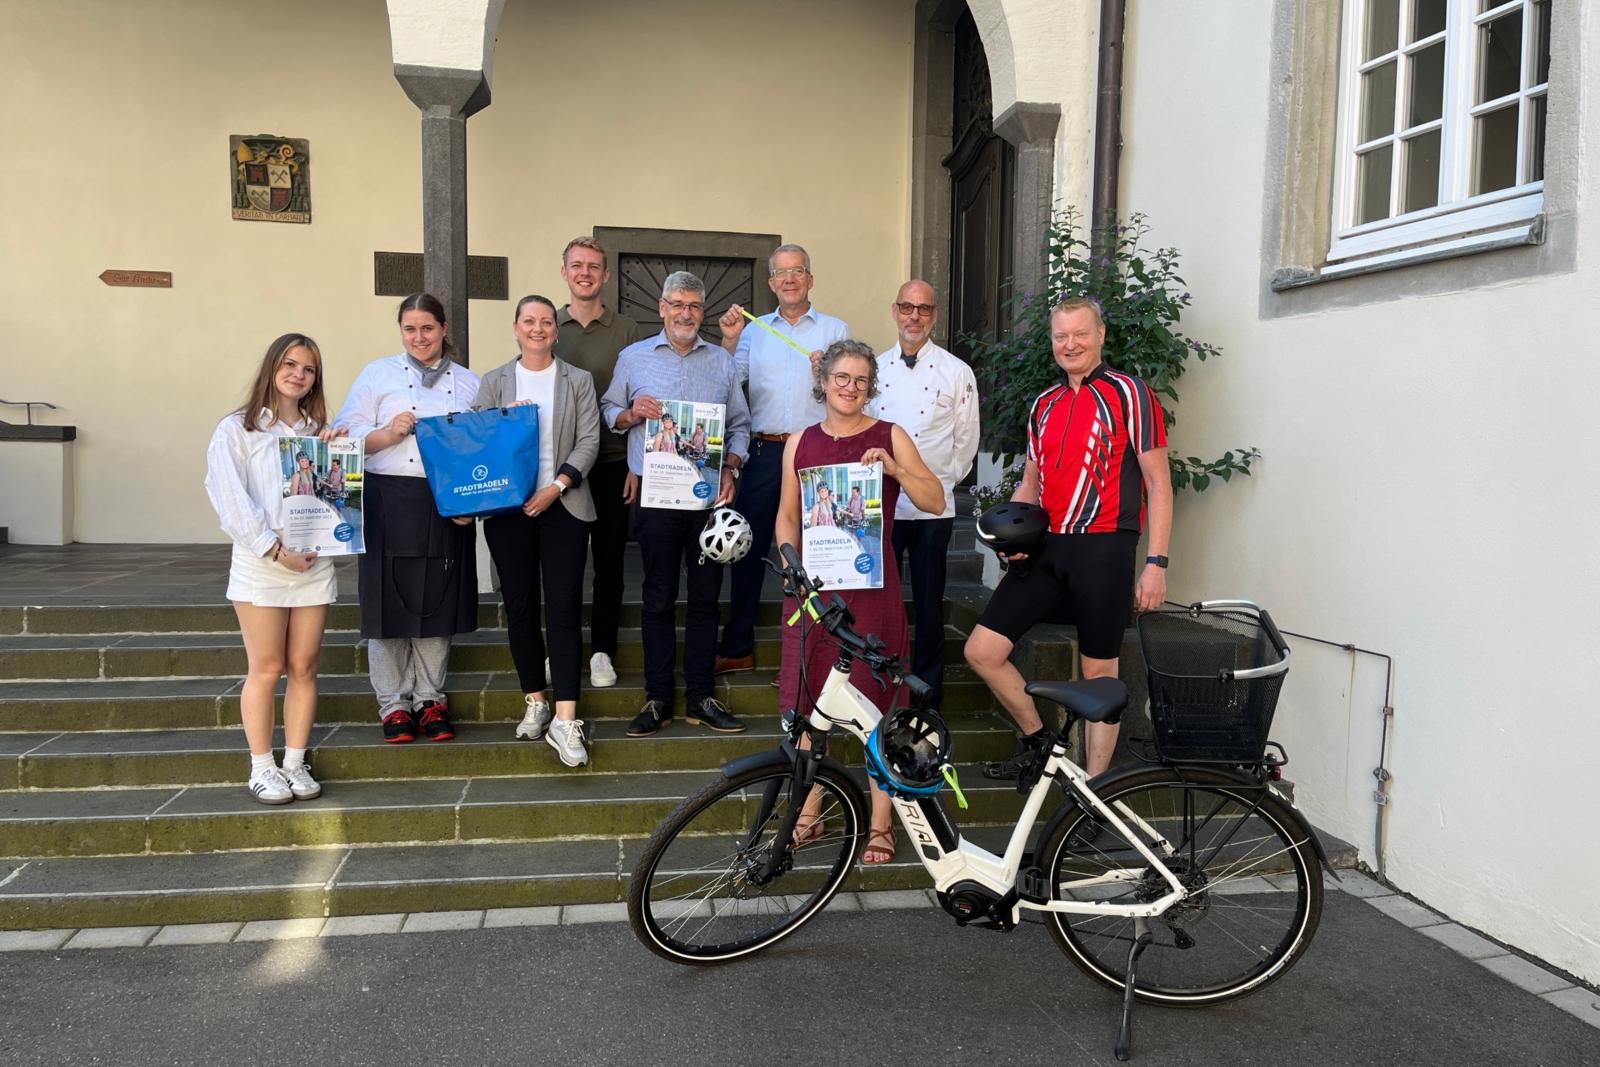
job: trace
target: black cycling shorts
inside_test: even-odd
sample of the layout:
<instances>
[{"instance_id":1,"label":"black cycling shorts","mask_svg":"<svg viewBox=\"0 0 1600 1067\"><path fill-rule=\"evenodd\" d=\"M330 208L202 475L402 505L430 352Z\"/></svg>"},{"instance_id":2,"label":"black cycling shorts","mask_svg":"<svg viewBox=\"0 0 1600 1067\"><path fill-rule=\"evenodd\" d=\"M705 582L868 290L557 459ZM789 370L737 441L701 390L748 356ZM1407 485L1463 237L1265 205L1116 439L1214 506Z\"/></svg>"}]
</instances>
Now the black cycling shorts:
<instances>
[{"instance_id":1,"label":"black cycling shorts","mask_svg":"<svg viewBox=\"0 0 1600 1067\"><path fill-rule=\"evenodd\" d=\"M1120 655L1124 634L1131 620L1135 557L1140 535L1128 530L1093 534L1048 534L1044 549L1021 567L1013 565L1006 573L983 612L979 624L1015 642L1033 626L1046 621L1076 625L1081 656L1097 659L1114 659Z\"/></svg>"}]
</instances>

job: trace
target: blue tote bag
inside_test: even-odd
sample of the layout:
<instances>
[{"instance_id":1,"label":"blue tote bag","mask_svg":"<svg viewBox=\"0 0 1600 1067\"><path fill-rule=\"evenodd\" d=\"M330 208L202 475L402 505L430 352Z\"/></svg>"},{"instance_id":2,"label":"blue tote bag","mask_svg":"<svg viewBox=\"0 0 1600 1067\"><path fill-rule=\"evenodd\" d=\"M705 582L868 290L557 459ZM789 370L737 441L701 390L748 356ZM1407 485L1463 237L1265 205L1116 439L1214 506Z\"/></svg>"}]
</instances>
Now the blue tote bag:
<instances>
[{"instance_id":1,"label":"blue tote bag","mask_svg":"<svg viewBox=\"0 0 1600 1067\"><path fill-rule=\"evenodd\" d=\"M440 514L445 517L484 516L518 510L533 492L540 464L538 407L532 403L517 406L423 418L416 421L415 432L427 480Z\"/></svg>"}]
</instances>

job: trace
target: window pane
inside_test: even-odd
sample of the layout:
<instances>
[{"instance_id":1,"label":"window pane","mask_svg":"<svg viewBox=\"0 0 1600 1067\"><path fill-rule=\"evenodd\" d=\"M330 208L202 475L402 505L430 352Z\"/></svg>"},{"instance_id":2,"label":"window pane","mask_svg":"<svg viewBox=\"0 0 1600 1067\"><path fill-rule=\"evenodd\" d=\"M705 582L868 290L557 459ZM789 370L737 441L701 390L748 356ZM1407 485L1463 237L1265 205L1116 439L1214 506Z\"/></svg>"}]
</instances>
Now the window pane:
<instances>
[{"instance_id":1,"label":"window pane","mask_svg":"<svg viewBox=\"0 0 1600 1067\"><path fill-rule=\"evenodd\" d=\"M1545 137L1547 96L1539 96L1530 101L1530 121L1531 127L1529 149L1529 181L1540 181L1544 178L1543 158Z\"/></svg>"},{"instance_id":2,"label":"window pane","mask_svg":"<svg viewBox=\"0 0 1600 1067\"><path fill-rule=\"evenodd\" d=\"M1409 41L1417 41L1444 30L1446 23L1446 0L1415 0L1413 8L1412 29Z\"/></svg>"},{"instance_id":3,"label":"window pane","mask_svg":"<svg viewBox=\"0 0 1600 1067\"><path fill-rule=\"evenodd\" d=\"M1402 212L1410 212L1434 206L1438 201L1440 140L1442 134L1437 130L1406 140L1405 171Z\"/></svg>"},{"instance_id":4,"label":"window pane","mask_svg":"<svg viewBox=\"0 0 1600 1067\"><path fill-rule=\"evenodd\" d=\"M1393 144L1388 144L1358 157L1359 180L1356 224L1363 224L1386 218L1390 216L1390 189L1393 154Z\"/></svg>"},{"instance_id":5,"label":"window pane","mask_svg":"<svg viewBox=\"0 0 1600 1067\"><path fill-rule=\"evenodd\" d=\"M1359 141L1363 143L1394 132L1396 81L1398 61L1391 61L1362 76L1362 108Z\"/></svg>"},{"instance_id":6,"label":"window pane","mask_svg":"<svg viewBox=\"0 0 1600 1067\"><path fill-rule=\"evenodd\" d=\"M1531 85L1539 85L1548 81L1549 63L1551 4L1548 0L1538 0L1533 6L1533 16L1535 37L1534 44L1535 70Z\"/></svg>"},{"instance_id":7,"label":"window pane","mask_svg":"<svg viewBox=\"0 0 1600 1067\"><path fill-rule=\"evenodd\" d=\"M1399 0L1368 0L1367 11L1366 44L1363 59L1368 60L1397 49L1398 44L1398 30Z\"/></svg>"},{"instance_id":8,"label":"window pane","mask_svg":"<svg viewBox=\"0 0 1600 1067\"><path fill-rule=\"evenodd\" d=\"M1475 180L1473 193L1478 194L1511 187L1516 183L1516 160L1518 125L1518 104L1513 104L1479 116L1475 121Z\"/></svg>"},{"instance_id":9,"label":"window pane","mask_svg":"<svg viewBox=\"0 0 1600 1067\"><path fill-rule=\"evenodd\" d=\"M1518 10L1479 27L1479 62L1477 103L1483 103L1518 91L1521 87L1522 12Z\"/></svg>"},{"instance_id":10,"label":"window pane","mask_svg":"<svg viewBox=\"0 0 1600 1067\"><path fill-rule=\"evenodd\" d=\"M1414 126L1441 118L1443 101L1445 44L1441 42L1415 53L1410 59L1410 105L1407 126Z\"/></svg>"}]
</instances>

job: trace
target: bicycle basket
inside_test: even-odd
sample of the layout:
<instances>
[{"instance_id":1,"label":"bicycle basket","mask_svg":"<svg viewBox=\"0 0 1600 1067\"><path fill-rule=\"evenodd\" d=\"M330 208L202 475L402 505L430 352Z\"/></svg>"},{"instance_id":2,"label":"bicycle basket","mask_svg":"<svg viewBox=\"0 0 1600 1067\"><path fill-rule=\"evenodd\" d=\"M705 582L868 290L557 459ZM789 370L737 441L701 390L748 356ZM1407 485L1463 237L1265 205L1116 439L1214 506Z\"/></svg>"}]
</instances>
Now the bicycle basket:
<instances>
[{"instance_id":1,"label":"bicycle basket","mask_svg":"<svg viewBox=\"0 0 1600 1067\"><path fill-rule=\"evenodd\" d=\"M1285 673L1249 679L1233 678L1230 673L1275 665L1281 660L1260 618L1246 610L1151 612L1138 616L1136 627L1147 670L1154 743L1162 760L1254 765L1262 760Z\"/></svg>"}]
</instances>

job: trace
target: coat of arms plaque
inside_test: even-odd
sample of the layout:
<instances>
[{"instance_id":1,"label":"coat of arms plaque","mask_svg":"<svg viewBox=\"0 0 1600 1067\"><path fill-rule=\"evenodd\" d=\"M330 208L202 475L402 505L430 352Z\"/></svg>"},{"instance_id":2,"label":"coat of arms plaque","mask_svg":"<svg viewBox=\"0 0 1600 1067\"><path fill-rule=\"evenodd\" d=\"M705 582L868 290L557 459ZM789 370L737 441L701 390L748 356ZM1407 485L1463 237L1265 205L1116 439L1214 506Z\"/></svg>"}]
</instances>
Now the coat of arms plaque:
<instances>
[{"instance_id":1,"label":"coat of arms plaque","mask_svg":"<svg viewBox=\"0 0 1600 1067\"><path fill-rule=\"evenodd\" d=\"M233 167L232 188L232 217L238 220L308 223L312 220L309 185L309 153L307 140L264 135L231 135L230 154Z\"/></svg>"}]
</instances>

